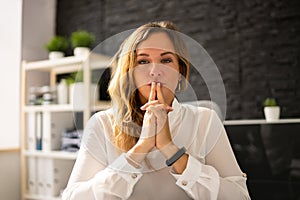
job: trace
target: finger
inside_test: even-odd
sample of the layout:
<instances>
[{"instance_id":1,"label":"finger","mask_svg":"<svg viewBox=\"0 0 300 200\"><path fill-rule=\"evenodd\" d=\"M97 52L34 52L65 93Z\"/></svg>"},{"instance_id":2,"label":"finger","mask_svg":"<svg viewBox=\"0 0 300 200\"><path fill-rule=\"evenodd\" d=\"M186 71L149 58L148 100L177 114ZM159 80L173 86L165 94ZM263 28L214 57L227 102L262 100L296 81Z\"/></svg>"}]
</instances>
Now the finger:
<instances>
[{"instance_id":1,"label":"finger","mask_svg":"<svg viewBox=\"0 0 300 200\"><path fill-rule=\"evenodd\" d=\"M152 100L154 101L150 101L139 108L142 110L146 110L149 106L158 104L159 103L158 100Z\"/></svg>"},{"instance_id":2,"label":"finger","mask_svg":"<svg viewBox=\"0 0 300 200\"><path fill-rule=\"evenodd\" d=\"M155 106L161 109L162 109L167 112L172 111L173 111L173 108L170 106L166 104L158 104Z\"/></svg>"},{"instance_id":3,"label":"finger","mask_svg":"<svg viewBox=\"0 0 300 200\"><path fill-rule=\"evenodd\" d=\"M150 106L148 107L148 111L152 113L157 117L160 118L166 114L167 112L165 108L161 103L160 105L154 106Z\"/></svg>"},{"instance_id":4,"label":"finger","mask_svg":"<svg viewBox=\"0 0 300 200\"><path fill-rule=\"evenodd\" d=\"M159 104L158 100L154 100L154 101L149 102L139 108L142 110L151 110L150 106L151 107L159 107L165 110L167 113L173 111L174 109L170 106L166 104Z\"/></svg>"},{"instance_id":5,"label":"finger","mask_svg":"<svg viewBox=\"0 0 300 200\"><path fill-rule=\"evenodd\" d=\"M153 82L151 84L151 89L149 97L149 101L148 99L149 102L155 100L156 94L156 84L157 83Z\"/></svg>"},{"instance_id":6,"label":"finger","mask_svg":"<svg viewBox=\"0 0 300 200\"><path fill-rule=\"evenodd\" d=\"M159 102L159 103L164 104L165 104L165 102L161 89L162 85L161 87L161 83L157 83L156 88L157 94L157 98Z\"/></svg>"},{"instance_id":7,"label":"finger","mask_svg":"<svg viewBox=\"0 0 300 200\"><path fill-rule=\"evenodd\" d=\"M173 108L167 105L163 104L158 104L154 105L149 105L147 109L147 111L155 113L153 114L160 118L163 115L161 114L165 114L171 111L173 111Z\"/></svg>"}]
</instances>

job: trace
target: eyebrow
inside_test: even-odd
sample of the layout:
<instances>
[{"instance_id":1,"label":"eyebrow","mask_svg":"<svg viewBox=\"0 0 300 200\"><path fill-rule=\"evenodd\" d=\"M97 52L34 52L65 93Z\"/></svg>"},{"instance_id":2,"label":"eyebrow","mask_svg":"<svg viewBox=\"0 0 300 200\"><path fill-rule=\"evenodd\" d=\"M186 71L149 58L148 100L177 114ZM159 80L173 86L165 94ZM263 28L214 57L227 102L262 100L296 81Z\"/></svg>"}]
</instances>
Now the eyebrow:
<instances>
[{"instance_id":1,"label":"eyebrow","mask_svg":"<svg viewBox=\"0 0 300 200\"><path fill-rule=\"evenodd\" d=\"M171 55L175 56L175 53L171 52L166 52L162 53L159 55L163 56L167 54L173 54Z\"/></svg>"},{"instance_id":2,"label":"eyebrow","mask_svg":"<svg viewBox=\"0 0 300 200\"><path fill-rule=\"evenodd\" d=\"M164 52L159 55L162 56L163 56L167 54L172 54L174 56L176 55L172 52L167 51L169 52ZM144 56L149 57L149 54L143 53L141 53L136 56Z\"/></svg>"}]
</instances>

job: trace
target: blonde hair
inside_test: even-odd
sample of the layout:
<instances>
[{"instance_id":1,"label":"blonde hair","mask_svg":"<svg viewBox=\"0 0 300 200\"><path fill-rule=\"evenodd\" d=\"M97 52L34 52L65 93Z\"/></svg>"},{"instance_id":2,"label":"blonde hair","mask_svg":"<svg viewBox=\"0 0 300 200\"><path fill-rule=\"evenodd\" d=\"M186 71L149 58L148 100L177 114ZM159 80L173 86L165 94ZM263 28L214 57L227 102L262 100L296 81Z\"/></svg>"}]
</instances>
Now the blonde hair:
<instances>
[{"instance_id":1,"label":"blonde hair","mask_svg":"<svg viewBox=\"0 0 300 200\"><path fill-rule=\"evenodd\" d=\"M172 22L166 21L159 22L153 22L143 25L134 31L121 45L113 60L112 69L112 75L108 90L111 98L114 111L114 125L113 129L114 133L113 136L115 145L122 151L127 151L135 145L139 137L143 120L144 113L140 108L141 104L136 86L135 86L132 73L136 63L136 57L135 50L140 43L148 38L151 34L159 32L167 33L174 46L176 55L177 53L179 64L179 71L184 78L188 81L189 69L190 71L189 56L185 45L179 34L178 29ZM182 81L179 88L186 88L186 81Z\"/></svg>"}]
</instances>

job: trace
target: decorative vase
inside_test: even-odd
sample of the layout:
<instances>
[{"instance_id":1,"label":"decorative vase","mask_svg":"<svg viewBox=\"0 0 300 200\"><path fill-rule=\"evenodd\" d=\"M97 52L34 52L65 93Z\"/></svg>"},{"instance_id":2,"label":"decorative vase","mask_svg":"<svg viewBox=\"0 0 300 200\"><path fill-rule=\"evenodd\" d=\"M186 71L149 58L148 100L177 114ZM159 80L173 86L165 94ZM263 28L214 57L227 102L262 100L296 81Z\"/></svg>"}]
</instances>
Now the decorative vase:
<instances>
[{"instance_id":1,"label":"decorative vase","mask_svg":"<svg viewBox=\"0 0 300 200\"><path fill-rule=\"evenodd\" d=\"M90 51L90 49L86 47L78 47L74 48L73 52L74 56L80 56L87 57L89 55Z\"/></svg>"},{"instance_id":2,"label":"decorative vase","mask_svg":"<svg viewBox=\"0 0 300 200\"><path fill-rule=\"evenodd\" d=\"M66 80L65 79L61 79L60 83L57 86L57 103L60 104L67 104L68 102L68 87L66 83Z\"/></svg>"},{"instance_id":3,"label":"decorative vase","mask_svg":"<svg viewBox=\"0 0 300 200\"><path fill-rule=\"evenodd\" d=\"M276 121L279 119L280 115L280 107L278 106L271 106L269 107L264 107L264 112L266 120L267 121L269 122Z\"/></svg>"},{"instance_id":4,"label":"decorative vase","mask_svg":"<svg viewBox=\"0 0 300 200\"><path fill-rule=\"evenodd\" d=\"M74 83L69 86L69 101L71 105L73 105L74 110L83 110L84 108L84 98L85 100L84 91L84 83L82 82L76 82L78 83ZM97 84L91 84L90 87L90 101L91 105L95 105L96 101L97 101L99 96L97 88Z\"/></svg>"},{"instance_id":5,"label":"decorative vase","mask_svg":"<svg viewBox=\"0 0 300 200\"><path fill-rule=\"evenodd\" d=\"M49 60L53 60L58 59L64 57L64 53L59 51L52 51L50 52L49 52L48 56Z\"/></svg>"},{"instance_id":6,"label":"decorative vase","mask_svg":"<svg viewBox=\"0 0 300 200\"><path fill-rule=\"evenodd\" d=\"M74 83L69 86L69 101L71 105L72 105L74 110L83 110L84 106L84 83L82 82L76 82L78 83Z\"/></svg>"}]
</instances>

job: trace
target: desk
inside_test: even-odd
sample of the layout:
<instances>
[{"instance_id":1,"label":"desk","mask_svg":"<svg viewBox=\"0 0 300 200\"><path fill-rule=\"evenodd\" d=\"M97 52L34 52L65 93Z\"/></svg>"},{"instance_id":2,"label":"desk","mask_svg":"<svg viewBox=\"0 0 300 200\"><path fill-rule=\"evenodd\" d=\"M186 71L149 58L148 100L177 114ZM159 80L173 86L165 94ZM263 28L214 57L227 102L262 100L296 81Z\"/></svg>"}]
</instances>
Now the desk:
<instances>
[{"instance_id":1,"label":"desk","mask_svg":"<svg viewBox=\"0 0 300 200\"><path fill-rule=\"evenodd\" d=\"M253 199L293 199L297 196L300 196L297 192L300 187L300 168L299 164L300 158L300 119L281 119L275 122L268 122L258 119L260 120L228 120L223 122L234 152L242 170L246 172L248 176L248 184L249 190L253 197Z\"/></svg>"}]
</instances>

